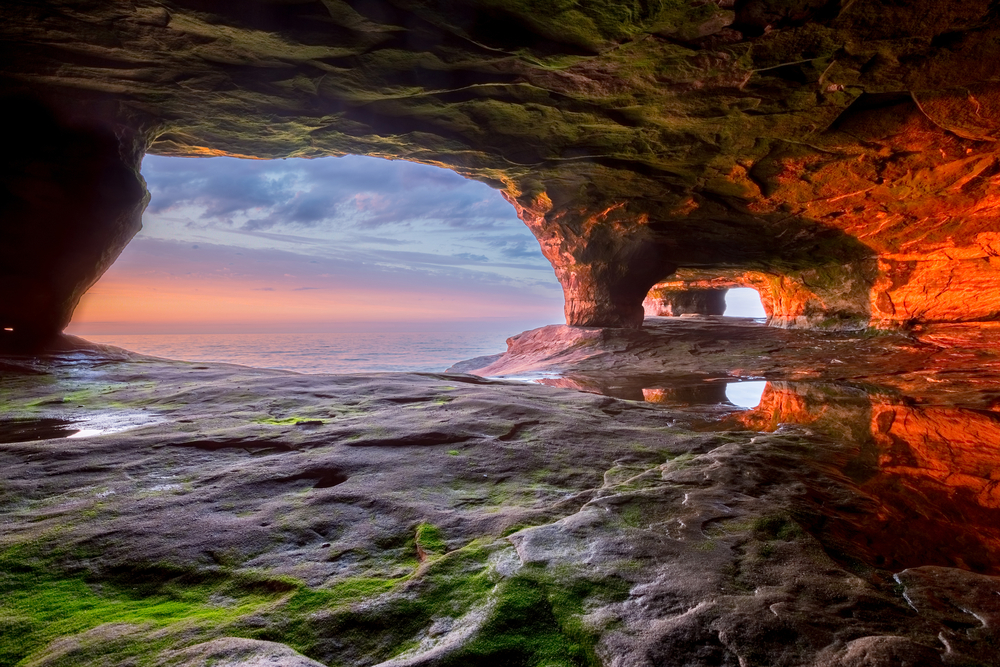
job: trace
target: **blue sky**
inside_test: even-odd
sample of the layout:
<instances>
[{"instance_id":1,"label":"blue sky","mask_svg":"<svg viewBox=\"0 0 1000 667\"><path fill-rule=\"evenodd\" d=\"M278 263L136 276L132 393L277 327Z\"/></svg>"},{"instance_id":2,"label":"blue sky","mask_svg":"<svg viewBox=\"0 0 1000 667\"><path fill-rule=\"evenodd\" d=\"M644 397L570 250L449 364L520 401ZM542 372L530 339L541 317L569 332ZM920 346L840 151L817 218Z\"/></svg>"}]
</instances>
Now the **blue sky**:
<instances>
[{"instance_id":1,"label":"blue sky","mask_svg":"<svg viewBox=\"0 0 1000 667\"><path fill-rule=\"evenodd\" d=\"M496 190L444 169L413 163L355 156L316 159L246 160L231 158L170 158L147 155L141 168L152 196L141 231L101 281L85 296L70 331L95 333L242 330L311 330L427 328L440 323L507 321L536 325L562 321L562 292L535 239Z\"/></svg>"},{"instance_id":2,"label":"blue sky","mask_svg":"<svg viewBox=\"0 0 1000 667\"><path fill-rule=\"evenodd\" d=\"M142 168L151 196L141 231L107 273L84 298L69 329L71 333L148 333L451 330L521 330L563 321L561 290L535 239L496 190L445 169L401 161L354 156L316 159L256 160L146 156ZM732 314L763 316L755 292L735 289L729 296Z\"/></svg>"}]
</instances>

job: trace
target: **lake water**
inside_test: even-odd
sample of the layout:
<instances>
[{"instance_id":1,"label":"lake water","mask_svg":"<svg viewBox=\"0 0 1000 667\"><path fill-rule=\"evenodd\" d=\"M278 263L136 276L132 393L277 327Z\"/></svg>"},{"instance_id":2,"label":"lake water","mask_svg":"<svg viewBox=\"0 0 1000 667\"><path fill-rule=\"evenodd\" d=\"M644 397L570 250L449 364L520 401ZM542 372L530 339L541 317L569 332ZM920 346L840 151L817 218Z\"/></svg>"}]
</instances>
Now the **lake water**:
<instances>
[{"instance_id":1,"label":"lake water","mask_svg":"<svg viewBox=\"0 0 1000 667\"><path fill-rule=\"evenodd\" d=\"M118 346L134 352L158 357L191 361L220 362L309 373L420 372L440 372L457 362L477 356L500 353L506 350L506 338L520 331L492 332L393 332L359 333L251 334L177 334L83 335L86 339L97 343Z\"/></svg>"}]
</instances>

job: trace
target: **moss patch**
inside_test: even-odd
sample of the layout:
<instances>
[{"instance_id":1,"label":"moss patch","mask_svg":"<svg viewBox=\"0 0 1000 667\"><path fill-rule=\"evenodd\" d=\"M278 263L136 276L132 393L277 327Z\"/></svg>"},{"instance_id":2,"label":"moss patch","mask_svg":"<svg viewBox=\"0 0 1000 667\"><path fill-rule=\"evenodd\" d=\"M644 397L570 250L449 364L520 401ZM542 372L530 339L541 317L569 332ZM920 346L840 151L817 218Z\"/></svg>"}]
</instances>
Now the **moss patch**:
<instances>
[{"instance_id":1,"label":"moss patch","mask_svg":"<svg viewBox=\"0 0 1000 667\"><path fill-rule=\"evenodd\" d=\"M291 583L243 573L199 572L166 566L148 566L108 573L99 579L81 573L67 574L22 548L13 548L0 554L0 665L13 665L57 638L83 632L103 624L116 623L160 627L179 624L195 629L195 635L204 634L273 603L293 587Z\"/></svg>"},{"instance_id":2,"label":"moss patch","mask_svg":"<svg viewBox=\"0 0 1000 667\"><path fill-rule=\"evenodd\" d=\"M300 424L313 425L320 425L326 423L326 420L308 417L293 416L291 417L283 418L267 417L254 420L257 423L272 425L296 425Z\"/></svg>"},{"instance_id":3,"label":"moss patch","mask_svg":"<svg viewBox=\"0 0 1000 667\"><path fill-rule=\"evenodd\" d=\"M623 581L613 578L605 580L573 579L570 572L551 571L545 568L530 566L522 569L518 575L498 585L495 606L475 639L441 663L450 667L474 664L542 666L568 666L601 665L594 651L598 635L597 629L586 626L582 620L588 601L620 601L627 597L629 586Z\"/></svg>"}]
</instances>

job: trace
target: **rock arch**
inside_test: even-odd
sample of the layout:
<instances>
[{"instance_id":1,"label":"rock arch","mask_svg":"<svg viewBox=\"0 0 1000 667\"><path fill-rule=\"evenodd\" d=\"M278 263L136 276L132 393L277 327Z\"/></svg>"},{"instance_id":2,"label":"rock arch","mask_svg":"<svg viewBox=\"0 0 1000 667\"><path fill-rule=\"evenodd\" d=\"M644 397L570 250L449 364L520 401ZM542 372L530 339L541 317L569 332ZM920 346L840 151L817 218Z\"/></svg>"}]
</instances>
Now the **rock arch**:
<instances>
[{"instance_id":1,"label":"rock arch","mask_svg":"<svg viewBox=\"0 0 1000 667\"><path fill-rule=\"evenodd\" d=\"M643 299L653 285L677 271L759 273L770 286L772 323L785 326L898 327L920 322L1000 319L1000 222L1000 88L995 75L1000 26L989 0L870 0L834 6L798 1L778 12L767 2L671 4L602 0L576 5L483 0L412 3L404 0L249 0L243 3L50 0L44 3L12 2L0 6L0 97L12 145L0 169L0 324L33 339L63 328L82 292L106 269L137 228L146 196L137 167L144 151L165 155L232 155L263 158L357 154L406 159L444 166L502 190L537 237L565 290L567 323L590 326L640 326Z\"/></svg>"}]
</instances>

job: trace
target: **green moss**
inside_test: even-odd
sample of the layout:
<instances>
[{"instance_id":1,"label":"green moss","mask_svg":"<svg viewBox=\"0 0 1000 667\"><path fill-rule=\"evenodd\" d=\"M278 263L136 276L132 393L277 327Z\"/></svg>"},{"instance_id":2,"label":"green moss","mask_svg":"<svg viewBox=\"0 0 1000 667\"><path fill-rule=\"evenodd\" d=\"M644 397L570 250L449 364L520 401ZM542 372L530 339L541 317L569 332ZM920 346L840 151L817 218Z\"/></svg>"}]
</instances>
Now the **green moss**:
<instances>
[{"instance_id":1,"label":"green moss","mask_svg":"<svg viewBox=\"0 0 1000 667\"><path fill-rule=\"evenodd\" d=\"M98 582L82 574L67 574L23 548L12 548L0 555L0 665L13 665L58 637L80 633L103 624L118 623L159 627L182 623L186 626L206 630L224 625L274 602L289 589L287 583L244 574L239 576L218 572L199 572L166 566L149 566L109 573ZM226 599L226 605L213 603L214 596Z\"/></svg>"},{"instance_id":2,"label":"green moss","mask_svg":"<svg viewBox=\"0 0 1000 667\"><path fill-rule=\"evenodd\" d=\"M14 665L39 652L53 640L114 623L115 630L80 638L58 664L128 660L137 665L156 664L158 653L223 636L239 636L282 642L313 658L333 665L345 662L376 663L413 649L437 618L459 618L476 609L490 610L479 635L448 664L596 665L593 649L598 630L585 627L580 618L594 600L622 599L629 587L619 580L593 581L576 577L572 570L529 568L512 579L500 579L489 563L498 551L512 550L507 541L484 538L450 551L440 528L422 522L409 539L403 534L393 546L394 561L381 560L364 572L315 589L295 579L239 569L236 561L209 569L160 563L105 567L98 571L67 570L65 564L93 560L97 553L38 546L11 548L0 554L0 665ZM414 558L417 545L427 557L422 564Z\"/></svg>"},{"instance_id":3,"label":"green moss","mask_svg":"<svg viewBox=\"0 0 1000 667\"><path fill-rule=\"evenodd\" d=\"M274 610L269 627L249 632L252 637L285 643L313 658L327 663L344 662L347 653L356 658L377 662L402 652L413 646L413 640L438 617L460 617L475 605L484 605L495 585L486 561L498 545L474 543L443 556L437 556L405 576L396 578L359 577L342 580L327 588L313 589L300 587L283 606ZM342 650L329 648L337 644L346 647Z\"/></svg>"},{"instance_id":4,"label":"green moss","mask_svg":"<svg viewBox=\"0 0 1000 667\"><path fill-rule=\"evenodd\" d=\"M326 423L326 420L307 417L293 416L286 418L280 418L270 417L255 419L254 422L263 424L274 425L295 425L303 423L310 424L314 423L319 424Z\"/></svg>"},{"instance_id":5,"label":"green moss","mask_svg":"<svg viewBox=\"0 0 1000 667\"><path fill-rule=\"evenodd\" d=\"M667 455L667 463L670 470L680 470L689 466L696 457L696 454L689 452L685 452L675 456Z\"/></svg>"},{"instance_id":6,"label":"green moss","mask_svg":"<svg viewBox=\"0 0 1000 667\"><path fill-rule=\"evenodd\" d=\"M797 523L786 517L781 515L771 515L756 519L753 524L753 529L755 534L758 539L767 540L779 540L788 541L801 537L804 533Z\"/></svg>"},{"instance_id":7,"label":"green moss","mask_svg":"<svg viewBox=\"0 0 1000 667\"><path fill-rule=\"evenodd\" d=\"M598 634L596 629L586 627L581 620L589 601L621 601L627 597L629 587L624 581L612 578L605 580L573 579L570 572L551 571L536 567L525 567L519 575L498 584L495 606L474 640L441 663L448 666L471 665L575 666L600 664L594 651Z\"/></svg>"},{"instance_id":8,"label":"green moss","mask_svg":"<svg viewBox=\"0 0 1000 667\"><path fill-rule=\"evenodd\" d=\"M618 513L619 520L625 526L644 529L648 527L651 521L650 505L653 503L639 500L635 500L621 507Z\"/></svg>"},{"instance_id":9,"label":"green moss","mask_svg":"<svg viewBox=\"0 0 1000 667\"><path fill-rule=\"evenodd\" d=\"M417 527L416 534L416 545L420 548L427 554L442 554L447 551L447 547L440 529L428 523L422 523Z\"/></svg>"},{"instance_id":10,"label":"green moss","mask_svg":"<svg viewBox=\"0 0 1000 667\"><path fill-rule=\"evenodd\" d=\"M409 579L409 575L398 578L356 577L344 579L327 588L315 589L300 586L282 607L283 613L292 616L298 616L326 608L338 607L363 600L373 598L391 591Z\"/></svg>"}]
</instances>

